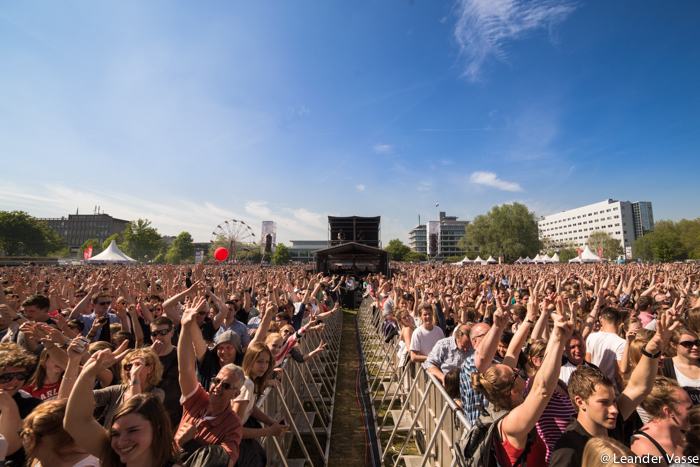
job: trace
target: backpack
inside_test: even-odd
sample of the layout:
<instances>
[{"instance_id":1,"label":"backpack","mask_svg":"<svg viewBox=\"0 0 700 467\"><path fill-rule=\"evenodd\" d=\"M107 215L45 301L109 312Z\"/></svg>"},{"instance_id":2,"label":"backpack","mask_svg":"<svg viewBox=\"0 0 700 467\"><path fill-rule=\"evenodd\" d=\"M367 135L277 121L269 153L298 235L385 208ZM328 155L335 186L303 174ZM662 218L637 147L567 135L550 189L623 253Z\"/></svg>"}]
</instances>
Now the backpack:
<instances>
[{"instance_id":1,"label":"backpack","mask_svg":"<svg viewBox=\"0 0 700 467\"><path fill-rule=\"evenodd\" d=\"M454 449L456 453L456 457L457 465L461 467L496 467L499 465L495 456L496 443L501 443L498 427L500 422L509 412L505 412L494 419L489 416L479 418L469 431L460 440L455 443ZM536 435L536 431L534 427L528 435L526 446L515 465L521 467L526 467L526 459L533 443Z\"/></svg>"}]
</instances>

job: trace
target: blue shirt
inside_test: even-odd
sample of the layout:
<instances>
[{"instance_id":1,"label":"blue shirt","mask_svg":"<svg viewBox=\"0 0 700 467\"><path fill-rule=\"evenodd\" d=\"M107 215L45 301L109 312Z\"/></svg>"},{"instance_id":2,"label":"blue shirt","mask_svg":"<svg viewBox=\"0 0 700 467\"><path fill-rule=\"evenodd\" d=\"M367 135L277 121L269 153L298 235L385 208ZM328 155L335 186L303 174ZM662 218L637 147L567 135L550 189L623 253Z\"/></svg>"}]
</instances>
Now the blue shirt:
<instances>
[{"instance_id":1,"label":"blue shirt","mask_svg":"<svg viewBox=\"0 0 700 467\"><path fill-rule=\"evenodd\" d=\"M484 408L488 406L488 402L487 398L472 387L470 375L475 372L478 372L475 362L475 351L472 349L468 354L462 365L460 373L460 393L464 411L467 419L472 425L476 422Z\"/></svg>"},{"instance_id":2,"label":"blue shirt","mask_svg":"<svg viewBox=\"0 0 700 467\"><path fill-rule=\"evenodd\" d=\"M461 368L464 361L468 357L468 352L457 347L455 338L452 336L441 339L436 343L426 359L423 363L423 368L428 369L431 365L440 369L443 374L447 374L450 370L457 368Z\"/></svg>"}]
</instances>

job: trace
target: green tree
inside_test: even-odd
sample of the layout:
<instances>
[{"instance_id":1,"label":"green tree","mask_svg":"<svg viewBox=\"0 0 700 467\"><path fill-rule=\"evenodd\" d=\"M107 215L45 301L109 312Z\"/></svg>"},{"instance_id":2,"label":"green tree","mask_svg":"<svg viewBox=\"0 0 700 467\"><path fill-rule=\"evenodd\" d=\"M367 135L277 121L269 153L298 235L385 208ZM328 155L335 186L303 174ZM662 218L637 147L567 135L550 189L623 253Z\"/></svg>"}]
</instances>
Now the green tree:
<instances>
[{"instance_id":1,"label":"green tree","mask_svg":"<svg viewBox=\"0 0 700 467\"><path fill-rule=\"evenodd\" d=\"M44 256L51 252L62 249L65 245L61 237L45 223L22 211L0 211L0 254L11 256L27 255L32 256Z\"/></svg>"},{"instance_id":2,"label":"green tree","mask_svg":"<svg viewBox=\"0 0 700 467\"><path fill-rule=\"evenodd\" d=\"M587 241L587 245L597 256L602 249L602 258L614 259L623 253L623 251L620 240L613 238L609 233L602 231L593 231L590 235Z\"/></svg>"},{"instance_id":3,"label":"green tree","mask_svg":"<svg viewBox=\"0 0 700 467\"><path fill-rule=\"evenodd\" d=\"M578 256L577 250L573 248L563 248L558 251L560 262L562 263L566 263L570 260Z\"/></svg>"},{"instance_id":4,"label":"green tree","mask_svg":"<svg viewBox=\"0 0 700 467\"><path fill-rule=\"evenodd\" d=\"M694 259L700 259L700 218L692 220L682 219L677 223L677 227L680 239L686 254L687 258Z\"/></svg>"},{"instance_id":5,"label":"green tree","mask_svg":"<svg viewBox=\"0 0 700 467\"><path fill-rule=\"evenodd\" d=\"M410 262L416 262L425 261L427 260L427 256L426 254L410 250L403 258L403 261Z\"/></svg>"},{"instance_id":6,"label":"green tree","mask_svg":"<svg viewBox=\"0 0 700 467\"><path fill-rule=\"evenodd\" d=\"M503 255L505 262L511 262L519 257L534 256L541 248L541 243L538 237L538 228L535 216L525 205L517 203L494 206L489 213L478 216L468 225L465 237L457 245L470 257L478 254L485 258L490 255L496 257Z\"/></svg>"},{"instance_id":7,"label":"green tree","mask_svg":"<svg viewBox=\"0 0 700 467\"><path fill-rule=\"evenodd\" d=\"M98 239L93 238L87 240L81 245L80 250L82 254L88 247L92 246L93 248L92 253L92 257L98 254L106 248Z\"/></svg>"},{"instance_id":8,"label":"green tree","mask_svg":"<svg viewBox=\"0 0 700 467\"><path fill-rule=\"evenodd\" d=\"M685 259L687 256L687 252L681 240L681 236L677 224L671 221L660 221L655 224L654 231L640 238L643 241L638 245L638 249L647 256L651 250L651 260L665 262Z\"/></svg>"},{"instance_id":9,"label":"green tree","mask_svg":"<svg viewBox=\"0 0 700 467\"><path fill-rule=\"evenodd\" d=\"M168 249L164 257L165 262L171 264L190 263L194 263L194 246L192 237L188 232L183 231L176 237Z\"/></svg>"},{"instance_id":10,"label":"green tree","mask_svg":"<svg viewBox=\"0 0 700 467\"><path fill-rule=\"evenodd\" d=\"M116 242L118 247L123 250L124 249L123 232L119 233L116 233L106 238L102 243L102 250L104 250L108 248L112 241L113 240Z\"/></svg>"},{"instance_id":11,"label":"green tree","mask_svg":"<svg viewBox=\"0 0 700 467\"><path fill-rule=\"evenodd\" d=\"M398 239L391 239L388 243L384 249L388 253L391 260L399 261L403 261L405 257L412 250Z\"/></svg>"},{"instance_id":12,"label":"green tree","mask_svg":"<svg viewBox=\"0 0 700 467\"><path fill-rule=\"evenodd\" d=\"M151 222L146 219L140 219L131 222L125 229L123 233L125 253L136 260L143 261L154 260L162 250L164 245L160 235L155 228L151 227Z\"/></svg>"},{"instance_id":13,"label":"green tree","mask_svg":"<svg viewBox=\"0 0 700 467\"><path fill-rule=\"evenodd\" d=\"M241 251L239 251L238 255L238 259L242 261L248 261L254 263L258 263L263 259L263 254L258 247L253 249L248 249Z\"/></svg>"},{"instance_id":14,"label":"green tree","mask_svg":"<svg viewBox=\"0 0 700 467\"><path fill-rule=\"evenodd\" d=\"M271 258L272 264L278 265L285 264L289 263L290 259L290 255L289 248L282 243L277 244L274 252L273 253Z\"/></svg>"}]
</instances>

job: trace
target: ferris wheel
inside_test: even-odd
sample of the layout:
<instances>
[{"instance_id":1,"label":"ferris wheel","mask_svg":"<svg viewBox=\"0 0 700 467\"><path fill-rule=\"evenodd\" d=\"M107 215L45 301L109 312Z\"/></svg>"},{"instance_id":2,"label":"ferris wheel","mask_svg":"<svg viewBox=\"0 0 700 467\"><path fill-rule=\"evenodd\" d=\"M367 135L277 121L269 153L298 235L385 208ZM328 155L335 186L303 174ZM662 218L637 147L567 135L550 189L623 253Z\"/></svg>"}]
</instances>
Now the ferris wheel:
<instances>
[{"instance_id":1,"label":"ferris wheel","mask_svg":"<svg viewBox=\"0 0 700 467\"><path fill-rule=\"evenodd\" d=\"M251 226L244 221L239 219L227 219L216 226L212 233L211 244L215 244L229 248L229 257L231 261L236 261L238 254L242 251L250 250L258 247L256 237Z\"/></svg>"}]
</instances>

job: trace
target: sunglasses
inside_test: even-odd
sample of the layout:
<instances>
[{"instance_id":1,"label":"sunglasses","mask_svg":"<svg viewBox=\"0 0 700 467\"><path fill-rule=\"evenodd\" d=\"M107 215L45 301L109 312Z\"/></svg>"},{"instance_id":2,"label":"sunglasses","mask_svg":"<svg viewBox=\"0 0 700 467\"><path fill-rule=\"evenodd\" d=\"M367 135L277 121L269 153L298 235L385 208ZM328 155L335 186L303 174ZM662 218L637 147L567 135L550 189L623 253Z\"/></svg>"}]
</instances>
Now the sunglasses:
<instances>
[{"instance_id":1,"label":"sunglasses","mask_svg":"<svg viewBox=\"0 0 700 467\"><path fill-rule=\"evenodd\" d=\"M513 369L513 376L509 386L513 387L514 386L517 379L519 377L525 381L526 379L526 377L524 377L521 370L519 369Z\"/></svg>"},{"instance_id":2,"label":"sunglasses","mask_svg":"<svg viewBox=\"0 0 700 467\"><path fill-rule=\"evenodd\" d=\"M0 375L0 384L5 384L10 382L14 380L24 381L30 376L29 372L16 372L12 373L7 373Z\"/></svg>"},{"instance_id":3,"label":"sunglasses","mask_svg":"<svg viewBox=\"0 0 700 467\"><path fill-rule=\"evenodd\" d=\"M687 349L690 349L695 346L696 347L700 348L700 340L696 340L692 341L687 341L679 342L679 344Z\"/></svg>"},{"instance_id":4,"label":"sunglasses","mask_svg":"<svg viewBox=\"0 0 700 467\"><path fill-rule=\"evenodd\" d=\"M156 330L151 331L151 334L155 336L164 336L171 332L172 329L168 328L170 329L166 329Z\"/></svg>"},{"instance_id":5,"label":"sunglasses","mask_svg":"<svg viewBox=\"0 0 700 467\"><path fill-rule=\"evenodd\" d=\"M106 306L111 305L112 302L110 301L106 301L102 302L98 302L97 304L102 306Z\"/></svg>"},{"instance_id":6,"label":"sunglasses","mask_svg":"<svg viewBox=\"0 0 700 467\"><path fill-rule=\"evenodd\" d=\"M225 390L229 390L233 388L233 387L230 383L226 382L221 379L217 377L215 377L211 379L211 386L215 386L220 385Z\"/></svg>"}]
</instances>

